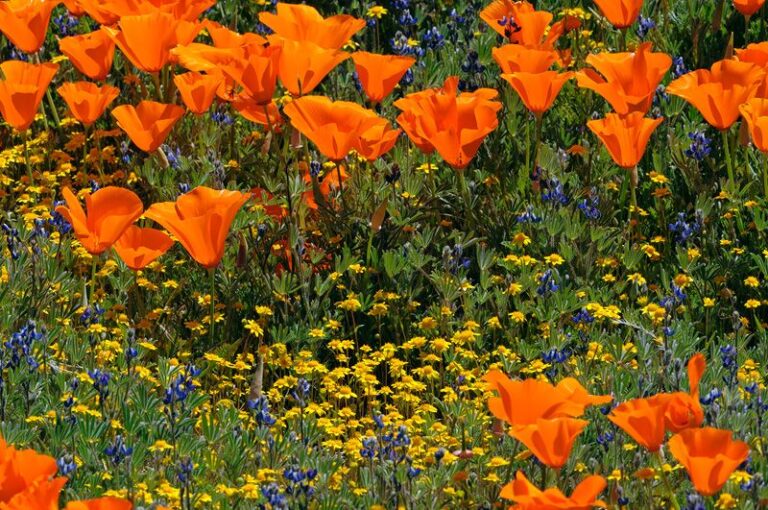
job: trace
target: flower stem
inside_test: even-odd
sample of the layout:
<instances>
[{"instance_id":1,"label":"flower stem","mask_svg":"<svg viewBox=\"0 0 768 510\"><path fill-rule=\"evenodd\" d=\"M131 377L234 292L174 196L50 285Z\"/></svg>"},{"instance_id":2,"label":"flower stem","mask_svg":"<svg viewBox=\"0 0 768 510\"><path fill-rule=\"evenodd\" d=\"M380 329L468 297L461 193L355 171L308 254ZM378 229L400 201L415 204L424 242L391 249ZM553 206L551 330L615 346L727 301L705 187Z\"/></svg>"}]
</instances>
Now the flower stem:
<instances>
[{"instance_id":1,"label":"flower stem","mask_svg":"<svg viewBox=\"0 0 768 510\"><path fill-rule=\"evenodd\" d=\"M735 192L736 186L733 167L729 144L728 135L728 130L721 130L724 154L725 157L728 175L728 187L730 191Z\"/></svg>"},{"instance_id":2,"label":"flower stem","mask_svg":"<svg viewBox=\"0 0 768 510\"><path fill-rule=\"evenodd\" d=\"M215 314L215 268L209 268L210 296L210 319L209 338L209 342L210 346L214 345Z\"/></svg>"}]
</instances>

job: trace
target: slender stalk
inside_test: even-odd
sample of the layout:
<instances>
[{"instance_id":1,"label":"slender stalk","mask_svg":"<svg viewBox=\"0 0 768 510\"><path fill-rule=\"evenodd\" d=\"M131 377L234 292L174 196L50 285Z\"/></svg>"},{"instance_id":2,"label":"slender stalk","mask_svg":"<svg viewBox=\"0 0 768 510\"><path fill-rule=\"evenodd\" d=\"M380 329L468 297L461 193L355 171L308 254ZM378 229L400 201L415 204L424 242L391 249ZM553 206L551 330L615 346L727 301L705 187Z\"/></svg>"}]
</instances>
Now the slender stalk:
<instances>
[{"instance_id":1,"label":"slender stalk","mask_svg":"<svg viewBox=\"0 0 768 510\"><path fill-rule=\"evenodd\" d=\"M215 313L215 268L209 268L210 296L210 317L209 340L209 345L214 345Z\"/></svg>"},{"instance_id":2,"label":"slender stalk","mask_svg":"<svg viewBox=\"0 0 768 510\"><path fill-rule=\"evenodd\" d=\"M730 150L727 130L721 130L722 140L728 175L728 187L730 191L735 192L736 188L733 165Z\"/></svg>"},{"instance_id":3,"label":"slender stalk","mask_svg":"<svg viewBox=\"0 0 768 510\"><path fill-rule=\"evenodd\" d=\"M536 175L536 170L538 166L539 159L540 153L541 137L542 133L543 119L542 115L537 114L535 124L535 140L533 156L532 176Z\"/></svg>"},{"instance_id":4,"label":"slender stalk","mask_svg":"<svg viewBox=\"0 0 768 510\"><path fill-rule=\"evenodd\" d=\"M762 153L763 173L764 198L768 201L768 153Z\"/></svg>"},{"instance_id":5,"label":"slender stalk","mask_svg":"<svg viewBox=\"0 0 768 510\"><path fill-rule=\"evenodd\" d=\"M28 131L24 129L23 136L24 152L26 168L29 180L29 185L32 185L33 181L33 176L30 159L28 145Z\"/></svg>"}]
</instances>

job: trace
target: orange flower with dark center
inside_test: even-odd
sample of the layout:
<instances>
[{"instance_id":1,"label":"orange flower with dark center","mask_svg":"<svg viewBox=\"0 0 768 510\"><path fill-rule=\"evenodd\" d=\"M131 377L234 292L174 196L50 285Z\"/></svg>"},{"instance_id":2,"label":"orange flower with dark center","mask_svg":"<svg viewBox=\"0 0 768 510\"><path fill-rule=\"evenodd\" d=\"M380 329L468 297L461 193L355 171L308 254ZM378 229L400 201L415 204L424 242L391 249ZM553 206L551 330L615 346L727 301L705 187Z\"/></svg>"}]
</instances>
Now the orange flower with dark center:
<instances>
[{"instance_id":1,"label":"orange flower with dark center","mask_svg":"<svg viewBox=\"0 0 768 510\"><path fill-rule=\"evenodd\" d=\"M147 153L154 152L165 140L176 123L184 115L184 108L173 104L165 104L152 101L141 101L137 106L129 105L122 105L113 109L111 114L117 121L119 127L126 132L136 146Z\"/></svg>"},{"instance_id":2,"label":"orange flower with dark center","mask_svg":"<svg viewBox=\"0 0 768 510\"><path fill-rule=\"evenodd\" d=\"M635 22L639 15L643 4L643 0L593 0L602 13L615 28L624 29L628 28Z\"/></svg>"},{"instance_id":3,"label":"orange flower with dark center","mask_svg":"<svg viewBox=\"0 0 768 510\"><path fill-rule=\"evenodd\" d=\"M7 123L19 131L25 131L32 123L48 86L56 73L59 66L53 63L33 64L15 60L9 60L0 64L0 68L3 78L0 82L0 112Z\"/></svg>"},{"instance_id":4,"label":"orange flower with dark center","mask_svg":"<svg viewBox=\"0 0 768 510\"><path fill-rule=\"evenodd\" d=\"M608 419L630 436L639 444L651 452L655 452L659 450L665 438L665 415L666 407L664 399L655 397L629 400L614 408L608 416Z\"/></svg>"},{"instance_id":5,"label":"orange flower with dark center","mask_svg":"<svg viewBox=\"0 0 768 510\"><path fill-rule=\"evenodd\" d=\"M508 44L492 49L492 55L504 74L519 72L538 73L546 71L558 60L558 53L554 50L534 48L530 48L517 44Z\"/></svg>"},{"instance_id":6,"label":"orange flower with dark center","mask_svg":"<svg viewBox=\"0 0 768 510\"><path fill-rule=\"evenodd\" d=\"M93 124L98 118L102 116L107 107L119 94L119 89L108 85L100 86L90 82L84 82L67 82L60 86L57 90L59 94L63 97L73 116L80 122L86 126Z\"/></svg>"},{"instance_id":7,"label":"orange flower with dark center","mask_svg":"<svg viewBox=\"0 0 768 510\"><path fill-rule=\"evenodd\" d=\"M520 1L512 0L496 0L481 11L480 16L492 29L512 43L540 49L553 49L556 41L564 32L565 26L563 21L557 22L550 26L553 16L549 11L536 11L532 4L525 0Z\"/></svg>"},{"instance_id":8,"label":"orange flower with dark center","mask_svg":"<svg viewBox=\"0 0 768 510\"><path fill-rule=\"evenodd\" d=\"M130 510L134 507L131 502L127 500L111 497L105 497L96 499L69 502L63 510Z\"/></svg>"},{"instance_id":9,"label":"orange flower with dark center","mask_svg":"<svg viewBox=\"0 0 768 510\"><path fill-rule=\"evenodd\" d=\"M220 67L223 72L243 88L243 93L258 104L265 105L271 103L277 83L279 65L283 48L278 45L263 46L259 45L250 45L245 48L245 58L235 58L223 63Z\"/></svg>"},{"instance_id":10,"label":"orange flower with dark center","mask_svg":"<svg viewBox=\"0 0 768 510\"><path fill-rule=\"evenodd\" d=\"M697 70L684 75L670 83L665 90L669 93L681 97L694 106L702 115L709 124L720 130L725 130L731 127L739 117L739 106L753 97L766 76L766 71L751 63L732 60L722 60L714 63L710 70L704 69Z\"/></svg>"},{"instance_id":11,"label":"orange flower with dark center","mask_svg":"<svg viewBox=\"0 0 768 510\"><path fill-rule=\"evenodd\" d=\"M754 98L739 107L740 112L748 126L752 142L757 149L764 153L768 153L768 99L758 98Z\"/></svg>"},{"instance_id":12,"label":"orange flower with dark center","mask_svg":"<svg viewBox=\"0 0 768 510\"><path fill-rule=\"evenodd\" d=\"M585 61L597 70L586 69L575 74L579 87L590 89L602 96L616 112L623 115L637 111L645 113L649 110L658 86L672 64L672 59L666 53L652 53L650 43L642 43L635 52L619 53L608 53L590 54Z\"/></svg>"},{"instance_id":13,"label":"orange flower with dark center","mask_svg":"<svg viewBox=\"0 0 768 510\"><path fill-rule=\"evenodd\" d=\"M408 70L415 62L414 58L405 56L383 55L360 51L351 55L353 59L360 83L369 101L379 103L391 93Z\"/></svg>"},{"instance_id":14,"label":"orange flower with dark center","mask_svg":"<svg viewBox=\"0 0 768 510\"><path fill-rule=\"evenodd\" d=\"M696 490L702 495L711 496L718 492L725 484L730 476L749 456L749 446L744 442L733 439L733 432L709 427L703 428L692 428L684 430L671 438L668 445L670 452L686 469Z\"/></svg>"},{"instance_id":15,"label":"orange flower with dark center","mask_svg":"<svg viewBox=\"0 0 768 510\"><path fill-rule=\"evenodd\" d=\"M52 11L59 2L52 0L8 0L0 2L0 31L19 49L29 54L35 53L40 50L45 40Z\"/></svg>"},{"instance_id":16,"label":"orange flower with dark center","mask_svg":"<svg viewBox=\"0 0 768 510\"><path fill-rule=\"evenodd\" d=\"M67 37L59 39L59 48L63 54L67 56L76 69L89 78L99 81L105 80L112 67L115 49L115 44L105 30L101 29L85 34Z\"/></svg>"},{"instance_id":17,"label":"orange flower with dark center","mask_svg":"<svg viewBox=\"0 0 768 510\"><path fill-rule=\"evenodd\" d=\"M431 89L411 94L393 103L403 112L397 117L397 122L420 149L428 154L436 150L444 160L456 169L462 169L469 165L486 136L498 126L497 112L501 109L501 104L494 100L499 93L495 90L482 87L473 92L458 93L458 77L448 77L441 89Z\"/></svg>"},{"instance_id":18,"label":"orange flower with dark center","mask_svg":"<svg viewBox=\"0 0 768 510\"><path fill-rule=\"evenodd\" d=\"M121 18L118 25L120 29L104 27L104 29L132 64L141 70L150 73L159 72L171 59L170 50L178 45L185 45L191 43L201 29L200 23L181 20L168 13L157 11L148 14L125 16Z\"/></svg>"},{"instance_id":19,"label":"orange flower with dark center","mask_svg":"<svg viewBox=\"0 0 768 510\"><path fill-rule=\"evenodd\" d=\"M765 0L733 0L734 8L745 17L750 17L757 13L761 9L765 2Z\"/></svg>"},{"instance_id":20,"label":"orange flower with dark center","mask_svg":"<svg viewBox=\"0 0 768 510\"><path fill-rule=\"evenodd\" d=\"M130 225L115 243L114 248L121 260L132 270L141 270L168 251L173 244L173 240L164 232L160 230L149 228L142 228L135 225Z\"/></svg>"},{"instance_id":21,"label":"orange flower with dark center","mask_svg":"<svg viewBox=\"0 0 768 510\"><path fill-rule=\"evenodd\" d=\"M259 13L259 20L273 31L279 37L296 41L307 41L327 49L340 49L350 40L352 36L365 27L365 21L348 15L336 15L325 19L315 8L308 5L279 2L276 13L264 12Z\"/></svg>"},{"instance_id":22,"label":"orange flower with dark center","mask_svg":"<svg viewBox=\"0 0 768 510\"><path fill-rule=\"evenodd\" d=\"M643 112L635 112L625 116L609 112L604 119L594 120L587 122L587 126L600 139L612 158L616 165L625 169L632 169L639 163L645 153L646 147L654 130L664 119L660 117L655 119L645 118Z\"/></svg>"},{"instance_id":23,"label":"orange flower with dark center","mask_svg":"<svg viewBox=\"0 0 768 510\"><path fill-rule=\"evenodd\" d=\"M207 112L216 96L216 93L221 83L221 77L217 75L203 74L196 72L190 72L174 76L174 83L184 103L189 111L197 115L201 115Z\"/></svg>"},{"instance_id":24,"label":"orange flower with dark center","mask_svg":"<svg viewBox=\"0 0 768 510\"><path fill-rule=\"evenodd\" d=\"M76 237L86 250L95 256L102 253L113 245L123 234L141 215L143 211L143 205L139 197L132 191L124 188L107 186L92 194L86 191L85 196L86 210L83 209L76 195L67 186L61 191L67 206L61 205L56 207L56 211L60 214L71 224Z\"/></svg>"},{"instance_id":25,"label":"orange flower with dark center","mask_svg":"<svg viewBox=\"0 0 768 510\"><path fill-rule=\"evenodd\" d=\"M540 73L520 72L500 75L502 78L510 84L530 112L539 117L550 108L559 94L564 84L574 75L570 72L545 71Z\"/></svg>"},{"instance_id":26,"label":"orange flower with dark center","mask_svg":"<svg viewBox=\"0 0 768 510\"><path fill-rule=\"evenodd\" d=\"M535 423L524 425L514 425L508 433L525 445L536 457L542 463L553 469L558 469L565 465L569 457L576 439L590 422L585 420L564 417L566 418L537 419Z\"/></svg>"},{"instance_id":27,"label":"orange flower with dark center","mask_svg":"<svg viewBox=\"0 0 768 510\"><path fill-rule=\"evenodd\" d=\"M296 41L272 35L267 38L271 45L282 47L278 67L278 74L281 84L294 96L298 96L310 94L330 72L343 61L350 57L348 53L335 49L324 48L311 41Z\"/></svg>"},{"instance_id":28,"label":"orange flower with dark center","mask_svg":"<svg viewBox=\"0 0 768 510\"><path fill-rule=\"evenodd\" d=\"M147 209L144 216L157 222L172 234L182 245L192 258L205 268L212 269L218 266L224 254L226 239L236 215L240 208L251 198L251 194L237 191L215 190L201 185L189 192L182 195L174 202L155 203Z\"/></svg>"},{"instance_id":29,"label":"orange flower with dark center","mask_svg":"<svg viewBox=\"0 0 768 510\"><path fill-rule=\"evenodd\" d=\"M570 496L566 497L558 488L552 488L541 490L532 484L525 476L522 471L517 471L514 480L503 487L500 494L501 498L517 502L516 510L535 510L539 509L554 510L588 510L595 507L606 508L607 506L603 501L597 500L597 496L606 488L607 482L602 476L594 475L587 477L576 486Z\"/></svg>"}]
</instances>

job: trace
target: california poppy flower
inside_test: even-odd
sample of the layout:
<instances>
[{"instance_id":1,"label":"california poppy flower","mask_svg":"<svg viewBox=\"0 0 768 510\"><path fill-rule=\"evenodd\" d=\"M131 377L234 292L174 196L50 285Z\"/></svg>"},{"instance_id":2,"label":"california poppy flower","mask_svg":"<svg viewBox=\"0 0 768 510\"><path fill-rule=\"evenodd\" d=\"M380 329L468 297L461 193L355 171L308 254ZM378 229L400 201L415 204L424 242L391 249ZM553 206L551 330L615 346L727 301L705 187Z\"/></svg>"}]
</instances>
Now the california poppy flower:
<instances>
[{"instance_id":1,"label":"california poppy flower","mask_svg":"<svg viewBox=\"0 0 768 510\"><path fill-rule=\"evenodd\" d=\"M365 159L369 161L374 161L392 149L403 130L393 128L388 120L378 116L372 111L368 110L368 119L364 120L358 130L358 135L356 140L353 144L354 150Z\"/></svg>"},{"instance_id":2,"label":"california poppy flower","mask_svg":"<svg viewBox=\"0 0 768 510\"><path fill-rule=\"evenodd\" d=\"M734 8L745 17L750 17L756 13L761 9L765 2L765 0L733 0Z\"/></svg>"},{"instance_id":3,"label":"california poppy flower","mask_svg":"<svg viewBox=\"0 0 768 510\"><path fill-rule=\"evenodd\" d=\"M177 105L160 103L152 101L141 101L137 106L129 105L122 105L113 109L111 114L117 121L119 127L126 132L136 146L148 153L155 151L165 140L175 124L184 115L184 109Z\"/></svg>"},{"instance_id":4,"label":"california poppy flower","mask_svg":"<svg viewBox=\"0 0 768 510\"><path fill-rule=\"evenodd\" d=\"M492 55L504 74L519 72L538 73L546 71L558 60L558 53L554 50L534 48L529 48L525 46L517 44L507 44L492 49Z\"/></svg>"},{"instance_id":5,"label":"california poppy flower","mask_svg":"<svg viewBox=\"0 0 768 510\"><path fill-rule=\"evenodd\" d=\"M537 73L523 72L518 72L507 74L502 74L501 77L510 84L530 112L539 117L551 107L554 101L559 94L563 86L574 74L570 72L559 73L556 71L545 71Z\"/></svg>"},{"instance_id":6,"label":"california poppy flower","mask_svg":"<svg viewBox=\"0 0 768 510\"><path fill-rule=\"evenodd\" d=\"M645 118L643 112L635 112L624 116L613 113L607 114L605 118L586 122L589 129L598 136L608 151L616 165L626 169L633 169L642 158L651 135L656 128L664 119L660 117L655 119Z\"/></svg>"},{"instance_id":7,"label":"california poppy flower","mask_svg":"<svg viewBox=\"0 0 768 510\"><path fill-rule=\"evenodd\" d=\"M58 467L54 458L46 455L40 454L30 449L19 450L12 446L7 444L4 439L0 436L0 479L2 483L0 487L0 503L8 502L17 494L21 493L41 479L48 479L56 474Z\"/></svg>"},{"instance_id":8,"label":"california poppy flower","mask_svg":"<svg viewBox=\"0 0 768 510\"><path fill-rule=\"evenodd\" d=\"M706 427L704 428L692 428L684 430L672 437L668 444L670 452L686 469L696 490L702 495L711 496L718 492L725 484L733 471L749 457L749 446L743 441L733 440L733 435L730 431Z\"/></svg>"},{"instance_id":9,"label":"california poppy flower","mask_svg":"<svg viewBox=\"0 0 768 510\"><path fill-rule=\"evenodd\" d=\"M62 0L63 4L71 16L80 17L87 13L85 11L79 0Z\"/></svg>"},{"instance_id":10,"label":"california poppy flower","mask_svg":"<svg viewBox=\"0 0 768 510\"><path fill-rule=\"evenodd\" d=\"M665 410L665 427L672 432L676 433L688 428L700 427L704 419L704 415L699 398L699 384L706 366L705 357L699 353L691 358L688 363L688 373L690 389L688 393L680 392L670 393L666 399Z\"/></svg>"},{"instance_id":11,"label":"california poppy flower","mask_svg":"<svg viewBox=\"0 0 768 510\"><path fill-rule=\"evenodd\" d=\"M246 33L242 34L234 31L216 22L209 19L204 19L202 23L203 28L208 32L213 42L214 47L219 48L235 48L253 44L260 45L266 44L267 40L259 34L253 33Z\"/></svg>"},{"instance_id":12,"label":"california poppy flower","mask_svg":"<svg viewBox=\"0 0 768 510\"><path fill-rule=\"evenodd\" d=\"M615 28L624 29L628 28L635 22L639 15L643 4L643 0L593 0L602 13Z\"/></svg>"},{"instance_id":13,"label":"california poppy flower","mask_svg":"<svg viewBox=\"0 0 768 510\"><path fill-rule=\"evenodd\" d=\"M102 498L69 502L63 510L130 510L134 507L130 501L123 499L111 497L104 497Z\"/></svg>"},{"instance_id":14,"label":"california poppy flower","mask_svg":"<svg viewBox=\"0 0 768 510\"><path fill-rule=\"evenodd\" d=\"M458 77L448 77L442 88L427 90L408 95L393 104L403 112L397 117L397 121L414 143L424 152L428 154L436 150L446 162L457 169L462 169L469 165L485 137L498 126L497 112L501 109L501 104L494 100L498 94L496 90L485 88L478 89L473 92L458 93Z\"/></svg>"},{"instance_id":15,"label":"california poppy flower","mask_svg":"<svg viewBox=\"0 0 768 510\"><path fill-rule=\"evenodd\" d=\"M154 220L170 232L182 245L194 260L207 269L216 268L223 257L226 239L233 221L239 209L251 198L251 194L237 191L217 190L202 186L198 186L190 192L182 195L174 202L155 203L146 210L145 217Z\"/></svg>"},{"instance_id":16,"label":"california poppy flower","mask_svg":"<svg viewBox=\"0 0 768 510\"><path fill-rule=\"evenodd\" d=\"M59 2L52 0L7 0L0 3L0 31L19 49L29 54L36 53L43 45L46 35L52 11Z\"/></svg>"},{"instance_id":17,"label":"california poppy flower","mask_svg":"<svg viewBox=\"0 0 768 510\"><path fill-rule=\"evenodd\" d=\"M7 510L57 509L61 492L67 481L67 477L59 477L55 478L46 477L37 479L28 485L22 490L14 494L7 500L0 499L0 508Z\"/></svg>"},{"instance_id":18,"label":"california poppy flower","mask_svg":"<svg viewBox=\"0 0 768 510\"><path fill-rule=\"evenodd\" d=\"M66 205L57 206L55 211L60 214L70 223L77 238L86 250L93 255L101 254L110 247L119 239L132 223L140 217L143 211L143 205L139 197L132 191L124 188L108 186L98 190L92 194L86 190L85 195L86 210L83 209L76 195L67 187L63 188L62 192Z\"/></svg>"},{"instance_id":19,"label":"california poppy flower","mask_svg":"<svg viewBox=\"0 0 768 510\"><path fill-rule=\"evenodd\" d=\"M744 62L748 62L752 63L766 71L766 77L764 77L757 89L754 97L763 98L768 98L768 41L764 42L748 44L746 48L734 50L738 61Z\"/></svg>"},{"instance_id":20,"label":"california poppy flower","mask_svg":"<svg viewBox=\"0 0 768 510\"><path fill-rule=\"evenodd\" d=\"M665 415L666 407L663 399L652 397L648 398L640 398L627 401L614 408L607 418L629 435L639 444L651 452L655 452L659 450L665 438Z\"/></svg>"},{"instance_id":21,"label":"california poppy flower","mask_svg":"<svg viewBox=\"0 0 768 510\"><path fill-rule=\"evenodd\" d=\"M9 60L0 64L0 70L4 79L0 80L0 112L7 123L19 131L25 131L32 123L48 86L56 73L59 65L51 63L35 64L14 60Z\"/></svg>"},{"instance_id":22,"label":"california poppy flower","mask_svg":"<svg viewBox=\"0 0 768 510\"><path fill-rule=\"evenodd\" d=\"M503 487L500 494L501 498L513 501L517 504L516 509L527 510L545 509L550 510L587 510L597 506L603 508L607 506L603 501L597 500L597 496L606 488L607 482L602 476L596 475L589 476L580 482L574 489L570 496L566 497L558 488L552 488L541 490L530 482L522 471L517 471L514 480Z\"/></svg>"},{"instance_id":23,"label":"california poppy flower","mask_svg":"<svg viewBox=\"0 0 768 510\"><path fill-rule=\"evenodd\" d=\"M265 105L271 102L277 83L280 59L283 48L278 45L263 46L259 45L250 45L245 48L245 58L235 58L223 63L220 67L223 72L243 88L243 93L258 104Z\"/></svg>"},{"instance_id":24,"label":"california poppy flower","mask_svg":"<svg viewBox=\"0 0 768 510\"><path fill-rule=\"evenodd\" d=\"M164 232L160 230L149 228L142 228L135 225L130 225L115 243L114 246L115 250L123 262L132 270L141 270L166 252L173 245L173 240Z\"/></svg>"},{"instance_id":25,"label":"california poppy flower","mask_svg":"<svg viewBox=\"0 0 768 510\"><path fill-rule=\"evenodd\" d=\"M552 13L545 11L536 11L532 4L525 0L520 1L514 0L495 0L480 12L480 17L495 31L513 44L519 44L529 47L552 50L557 39L564 33L565 26L562 20L549 26L553 18Z\"/></svg>"},{"instance_id":26,"label":"california poppy flower","mask_svg":"<svg viewBox=\"0 0 768 510\"><path fill-rule=\"evenodd\" d=\"M324 48L311 41L296 41L271 35L268 39L271 45L282 47L278 67L278 74L281 84L294 96L310 94L333 69L350 56L348 53L335 49Z\"/></svg>"},{"instance_id":27,"label":"california poppy flower","mask_svg":"<svg viewBox=\"0 0 768 510\"><path fill-rule=\"evenodd\" d=\"M89 78L99 81L105 80L112 67L115 48L115 44L105 30L101 29L85 34L66 37L59 40L59 48L63 54L67 56L76 69Z\"/></svg>"},{"instance_id":28,"label":"california poppy flower","mask_svg":"<svg viewBox=\"0 0 768 510\"><path fill-rule=\"evenodd\" d=\"M578 436L589 423L588 421L569 417L546 419L537 419L535 423L524 425L514 425L508 433L525 445L536 457L539 461L551 468L558 469L565 465L569 457L575 441Z\"/></svg>"},{"instance_id":29,"label":"california poppy flower","mask_svg":"<svg viewBox=\"0 0 768 510\"><path fill-rule=\"evenodd\" d=\"M383 55L360 51L352 55L359 81L369 101L379 103L391 93L408 70L415 62L414 58L405 56Z\"/></svg>"},{"instance_id":30,"label":"california poppy flower","mask_svg":"<svg viewBox=\"0 0 768 510\"><path fill-rule=\"evenodd\" d=\"M260 125L269 127L273 129L279 128L280 125L283 124L284 120L277 105L274 101L265 106L243 95L237 95L231 103L232 107L245 119Z\"/></svg>"},{"instance_id":31,"label":"california poppy flower","mask_svg":"<svg viewBox=\"0 0 768 510\"><path fill-rule=\"evenodd\" d=\"M174 83L184 103L189 111L197 115L201 115L209 109L216 96L217 91L221 82L220 76L207 74L203 74L196 72L188 72L186 73L174 76Z\"/></svg>"},{"instance_id":32,"label":"california poppy flower","mask_svg":"<svg viewBox=\"0 0 768 510\"><path fill-rule=\"evenodd\" d=\"M328 49L340 49L350 40L352 36L365 26L365 21L348 15L336 15L325 19L315 8L308 5L280 2L277 6L276 13L264 12L259 13L259 20L273 31L279 37L295 41L307 41Z\"/></svg>"},{"instance_id":33,"label":"california poppy flower","mask_svg":"<svg viewBox=\"0 0 768 510\"><path fill-rule=\"evenodd\" d=\"M645 113L649 110L658 86L673 62L666 53L652 53L650 43L641 43L634 52L589 54L585 61L596 70L585 69L576 73L578 87L590 89L601 95L611 106L615 112L623 115L637 111Z\"/></svg>"},{"instance_id":34,"label":"california poppy flower","mask_svg":"<svg viewBox=\"0 0 768 510\"><path fill-rule=\"evenodd\" d=\"M64 99L72 115L80 122L86 126L90 126L103 114L107 107L119 94L119 89L108 85L100 86L90 82L67 82L60 86L57 91Z\"/></svg>"},{"instance_id":35,"label":"california poppy flower","mask_svg":"<svg viewBox=\"0 0 768 510\"><path fill-rule=\"evenodd\" d=\"M338 164L328 163L324 165L318 175L314 175L310 170L309 165L304 161L300 161L298 165L302 179L306 186L311 188L302 195L303 202L310 210L317 210L319 207L318 200L326 201L333 191L339 190L341 186L349 177L345 164Z\"/></svg>"},{"instance_id":36,"label":"california poppy flower","mask_svg":"<svg viewBox=\"0 0 768 510\"><path fill-rule=\"evenodd\" d=\"M708 123L719 130L727 130L739 118L739 106L754 97L766 74L765 70L751 63L732 60L722 60L715 63L709 70L703 69L697 70L684 75L670 83L665 90L669 93L681 97L698 109Z\"/></svg>"},{"instance_id":37,"label":"california poppy flower","mask_svg":"<svg viewBox=\"0 0 768 510\"><path fill-rule=\"evenodd\" d=\"M740 112L748 126L752 142L758 150L764 153L768 153L768 99L758 98L754 98L739 107Z\"/></svg>"}]
</instances>

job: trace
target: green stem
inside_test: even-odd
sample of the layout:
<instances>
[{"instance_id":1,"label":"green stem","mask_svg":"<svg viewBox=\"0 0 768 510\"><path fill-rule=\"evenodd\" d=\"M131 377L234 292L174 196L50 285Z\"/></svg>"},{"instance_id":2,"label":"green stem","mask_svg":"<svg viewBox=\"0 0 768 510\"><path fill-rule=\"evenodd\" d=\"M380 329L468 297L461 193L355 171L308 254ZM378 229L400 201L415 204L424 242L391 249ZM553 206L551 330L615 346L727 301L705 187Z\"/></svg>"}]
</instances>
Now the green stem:
<instances>
[{"instance_id":1,"label":"green stem","mask_svg":"<svg viewBox=\"0 0 768 510\"><path fill-rule=\"evenodd\" d=\"M209 347L214 345L215 313L215 268L209 268L210 296L210 317L209 340Z\"/></svg>"},{"instance_id":2,"label":"green stem","mask_svg":"<svg viewBox=\"0 0 768 510\"><path fill-rule=\"evenodd\" d=\"M92 266L91 270L90 289L90 299L91 303L95 303L95 295L96 277L96 273L97 257L94 255L92 255Z\"/></svg>"},{"instance_id":3,"label":"green stem","mask_svg":"<svg viewBox=\"0 0 768 510\"><path fill-rule=\"evenodd\" d=\"M536 169L538 165L539 160L542 130L543 122L543 118L541 114L537 114L535 124L535 141L533 157L532 170L531 176L536 175Z\"/></svg>"},{"instance_id":4,"label":"green stem","mask_svg":"<svg viewBox=\"0 0 768 510\"><path fill-rule=\"evenodd\" d=\"M26 129L23 133L24 154L25 160L25 164L29 180L29 185L33 185L33 176L30 159L28 145L28 133Z\"/></svg>"},{"instance_id":5,"label":"green stem","mask_svg":"<svg viewBox=\"0 0 768 510\"><path fill-rule=\"evenodd\" d=\"M722 130L722 140L728 175L728 187L730 191L735 192L736 188L736 184L734 174L733 166L729 144L728 135L728 130Z\"/></svg>"}]
</instances>

